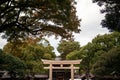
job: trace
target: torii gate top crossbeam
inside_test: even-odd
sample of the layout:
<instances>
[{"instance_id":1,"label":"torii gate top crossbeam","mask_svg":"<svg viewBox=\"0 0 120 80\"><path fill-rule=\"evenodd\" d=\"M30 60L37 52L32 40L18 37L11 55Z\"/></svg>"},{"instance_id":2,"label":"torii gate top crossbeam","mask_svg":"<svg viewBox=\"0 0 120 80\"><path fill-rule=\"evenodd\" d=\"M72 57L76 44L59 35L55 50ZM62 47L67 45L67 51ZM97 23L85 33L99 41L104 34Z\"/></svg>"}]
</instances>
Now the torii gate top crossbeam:
<instances>
[{"instance_id":1,"label":"torii gate top crossbeam","mask_svg":"<svg viewBox=\"0 0 120 80\"><path fill-rule=\"evenodd\" d=\"M46 60L42 59L43 64L81 64L79 63L83 60L63 60L59 61L53 60Z\"/></svg>"}]
</instances>

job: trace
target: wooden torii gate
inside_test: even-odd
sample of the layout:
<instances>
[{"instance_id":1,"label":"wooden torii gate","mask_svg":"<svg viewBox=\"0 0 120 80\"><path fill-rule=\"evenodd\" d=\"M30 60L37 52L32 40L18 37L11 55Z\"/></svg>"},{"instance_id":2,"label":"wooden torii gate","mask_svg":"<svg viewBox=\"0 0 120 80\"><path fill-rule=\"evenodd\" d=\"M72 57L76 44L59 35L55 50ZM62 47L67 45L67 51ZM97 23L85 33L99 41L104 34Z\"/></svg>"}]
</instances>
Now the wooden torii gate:
<instances>
[{"instance_id":1,"label":"wooden torii gate","mask_svg":"<svg viewBox=\"0 0 120 80\"><path fill-rule=\"evenodd\" d=\"M49 79L52 80L52 73L53 69L60 69L58 70L63 69L70 69L71 71L71 80L74 80L74 71L75 69L79 69L79 67L75 67L74 65L76 64L80 64L81 60L62 60L58 61L54 60L46 60L42 59L43 64L48 64L49 66L43 68L45 69L49 69ZM52 66L54 65L61 65L59 66ZM63 65L69 65L71 66L67 66L67 67Z\"/></svg>"}]
</instances>

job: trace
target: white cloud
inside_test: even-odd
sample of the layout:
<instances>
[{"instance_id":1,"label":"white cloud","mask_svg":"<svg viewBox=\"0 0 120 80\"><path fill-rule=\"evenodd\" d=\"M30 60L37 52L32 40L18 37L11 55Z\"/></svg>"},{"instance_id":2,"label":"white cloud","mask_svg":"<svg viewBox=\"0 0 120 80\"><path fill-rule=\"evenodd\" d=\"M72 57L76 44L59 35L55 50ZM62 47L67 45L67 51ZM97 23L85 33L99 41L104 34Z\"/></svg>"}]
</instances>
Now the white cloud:
<instances>
[{"instance_id":1,"label":"white cloud","mask_svg":"<svg viewBox=\"0 0 120 80\"><path fill-rule=\"evenodd\" d=\"M1 35L0 33L0 49L3 49L4 45L8 42L6 40L1 38L2 33Z\"/></svg>"}]
</instances>

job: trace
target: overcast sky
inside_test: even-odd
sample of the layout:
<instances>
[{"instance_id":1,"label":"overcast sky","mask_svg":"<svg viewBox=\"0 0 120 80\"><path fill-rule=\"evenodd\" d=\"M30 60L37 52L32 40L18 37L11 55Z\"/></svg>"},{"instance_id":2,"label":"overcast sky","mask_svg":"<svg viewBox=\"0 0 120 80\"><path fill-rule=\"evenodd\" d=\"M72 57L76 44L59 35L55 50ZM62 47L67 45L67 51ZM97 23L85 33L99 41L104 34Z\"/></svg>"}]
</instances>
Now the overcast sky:
<instances>
[{"instance_id":1,"label":"overcast sky","mask_svg":"<svg viewBox=\"0 0 120 80\"><path fill-rule=\"evenodd\" d=\"M81 24L81 28L80 26L81 31L80 34L75 34L75 41L81 42L80 43L81 46L85 45L89 42L91 42L91 41L95 36L99 34L103 34L108 33L108 30L106 28L102 28L102 26L100 26L100 24L101 20L105 17L104 16L103 14L100 14L100 8L97 4L93 3L92 4L92 0L77 0L77 6L76 4L77 10L77 15L78 15L81 20L82 18ZM49 40L52 46L54 46L55 48L59 45L57 45L59 41L59 40L54 39L54 37L50 37ZM6 44L6 40L4 40L0 38L0 48L4 48L2 47ZM56 54L58 55L57 51Z\"/></svg>"},{"instance_id":2,"label":"overcast sky","mask_svg":"<svg viewBox=\"0 0 120 80\"><path fill-rule=\"evenodd\" d=\"M97 4L93 3L92 4L92 0L77 0L78 2L77 7L76 5L77 9L77 15L80 16L78 17L82 19L81 24L81 30L80 34L76 35L75 37L76 41L79 41L81 45L82 46L86 44L92 40L95 36L99 34L103 34L108 33L108 30L106 28L102 28L102 26L100 24L102 19L104 19L104 15L102 14L100 14L100 8Z\"/></svg>"}]
</instances>

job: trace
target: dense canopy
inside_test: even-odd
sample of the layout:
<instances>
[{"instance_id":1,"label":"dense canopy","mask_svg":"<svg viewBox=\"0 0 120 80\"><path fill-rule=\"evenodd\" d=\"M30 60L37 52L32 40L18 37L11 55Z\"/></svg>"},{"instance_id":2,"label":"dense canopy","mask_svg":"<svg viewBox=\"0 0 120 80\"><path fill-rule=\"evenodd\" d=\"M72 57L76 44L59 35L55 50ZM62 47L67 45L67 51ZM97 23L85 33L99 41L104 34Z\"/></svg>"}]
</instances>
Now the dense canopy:
<instances>
[{"instance_id":1,"label":"dense canopy","mask_svg":"<svg viewBox=\"0 0 120 80\"><path fill-rule=\"evenodd\" d=\"M73 35L70 35L74 32L78 33L80 31L79 28L79 23L80 21L76 15L76 11L75 4L76 4L75 0L0 0L0 33L5 33L5 36L2 37L9 39L7 40L15 39L24 38L27 36L35 35L44 36L53 34L56 35L60 35L60 36L69 38Z\"/></svg>"}]
</instances>

